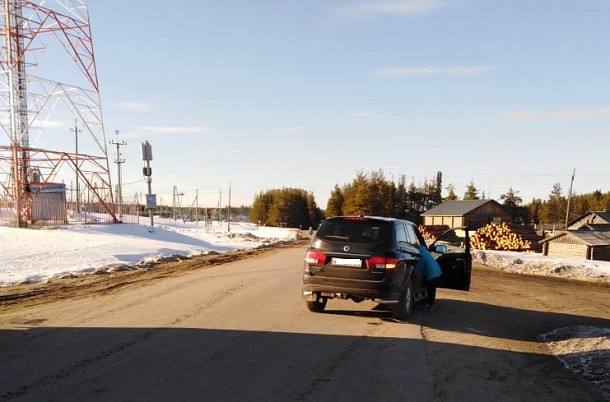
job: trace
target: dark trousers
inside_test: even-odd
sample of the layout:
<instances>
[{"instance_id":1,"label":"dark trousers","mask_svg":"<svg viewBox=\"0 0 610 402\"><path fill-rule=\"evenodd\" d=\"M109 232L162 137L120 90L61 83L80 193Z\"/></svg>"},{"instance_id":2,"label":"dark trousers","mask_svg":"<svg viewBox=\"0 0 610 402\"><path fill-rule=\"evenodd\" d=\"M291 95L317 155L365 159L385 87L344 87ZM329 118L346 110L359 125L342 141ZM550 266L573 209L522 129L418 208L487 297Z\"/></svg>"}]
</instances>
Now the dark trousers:
<instances>
[{"instance_id":1,"label":"dark trousers","mask_svg":"<svg viewBox=\"0 0 610 402\"><path fill-rule=\"evenodd\" d=\"M438 278L433 278L435 279L428 280L425 285L426 287L428 297L427 300L429 307L432 307L435 302L436 297L437 281Z\"/></svg>"}]
</instances>

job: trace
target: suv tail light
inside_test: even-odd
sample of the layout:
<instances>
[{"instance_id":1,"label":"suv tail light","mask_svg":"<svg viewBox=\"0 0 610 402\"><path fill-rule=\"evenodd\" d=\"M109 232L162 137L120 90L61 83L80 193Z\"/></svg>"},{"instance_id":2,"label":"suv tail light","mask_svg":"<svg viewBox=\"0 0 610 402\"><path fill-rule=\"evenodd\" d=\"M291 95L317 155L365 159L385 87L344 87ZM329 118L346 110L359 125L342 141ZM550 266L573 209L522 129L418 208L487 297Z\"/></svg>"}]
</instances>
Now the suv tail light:
<instances>
[{"instance_id":1,"label":"suv tail light","mask_svg":"<svg viewBox=\"0 0 610 402\"><path fill-rule=\"evenodd\" d=\"M325 263L327 257L323 252L314 250L310 250L306 252L305 257L305 262L309 264L322 267Z\"/></svg>"},{"instance_id":2,"label":"suv tail light","mask_svg":"<svg viewBox=\"0 0 610 402\"><path fill-rule=\"evenodd\" d=\"M366 260L367 269L392 269L396 268L398 264L398 260L394 257L378 256L372 256Z\"/></svg>"}]
</instances>

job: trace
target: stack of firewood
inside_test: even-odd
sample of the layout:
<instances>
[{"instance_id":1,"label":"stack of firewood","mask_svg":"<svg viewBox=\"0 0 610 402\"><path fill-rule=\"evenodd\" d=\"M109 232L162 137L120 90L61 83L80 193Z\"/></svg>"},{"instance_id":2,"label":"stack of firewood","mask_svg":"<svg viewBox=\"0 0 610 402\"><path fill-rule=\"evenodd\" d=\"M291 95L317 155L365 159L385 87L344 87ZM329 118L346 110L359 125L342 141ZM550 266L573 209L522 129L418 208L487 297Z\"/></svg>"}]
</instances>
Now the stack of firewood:
<instances>
[{"instance_id":1,"label":"stack of firewood","mask_svg":"<svg viewBox=\"0 0 610 402\"><path fill-rule=\"evenodd\" d=\"M437 238L429 232L427 230L424 225L419 225L418 227L420 232L426 241L427 240L434 240Z\"/></svg>"},{"instance_id":2,"label":"stack of firewood","mask_svg":"<svg viewBox=\"0 0 610 402\"><path fill-rule=\"evenodd\" d=\"M473 235L471 235L471 246L476 249L485 250L528 251L531 247L531 243L522 239L521 236L512 231L506 223L497 224L495 223L491 223L481 228L477 229Z\"/></svg>"}]
</instances>

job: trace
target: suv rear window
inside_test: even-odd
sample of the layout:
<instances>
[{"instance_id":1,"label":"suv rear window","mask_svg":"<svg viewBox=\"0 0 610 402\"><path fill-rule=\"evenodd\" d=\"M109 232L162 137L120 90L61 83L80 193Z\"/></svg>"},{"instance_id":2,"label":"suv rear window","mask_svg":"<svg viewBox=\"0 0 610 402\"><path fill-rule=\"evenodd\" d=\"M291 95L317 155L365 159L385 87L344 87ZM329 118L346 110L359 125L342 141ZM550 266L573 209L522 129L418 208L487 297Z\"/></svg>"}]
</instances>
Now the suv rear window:
<instances>
[{"instance_id":1,"label":"suv rear window","mask_svg":"<svg viewBox=\"0 0 610 402\"><path fill-rule=\"evenodd\" d=\"M326 221L317 232L316 237L328 241L352 242L359 243L378 243L387 241L390 236L391 222L361 219L353 219L347 218L345 219L334 219Z\"/></svg>"}]
</instances>

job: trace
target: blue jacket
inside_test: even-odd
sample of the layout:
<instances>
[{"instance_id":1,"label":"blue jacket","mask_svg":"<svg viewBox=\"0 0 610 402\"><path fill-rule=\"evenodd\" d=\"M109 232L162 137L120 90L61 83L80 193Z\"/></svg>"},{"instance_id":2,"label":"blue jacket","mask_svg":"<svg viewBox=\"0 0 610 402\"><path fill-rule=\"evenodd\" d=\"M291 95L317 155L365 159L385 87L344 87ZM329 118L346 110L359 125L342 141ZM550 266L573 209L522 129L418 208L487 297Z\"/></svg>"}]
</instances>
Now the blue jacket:
<instances>
[{"instance_id":1,"label":"blue jacket","mask_svg":"<svg viewBox=\"0 0 610 402\"><path fill-rule=\"evenodd\" d=\"M422 257L419 264L417 268L419 273L423 271L426 280L430 280L440 276L442 273L440 266L431 254L424 245L419 245L418 249Z\"/></svg>"}]
</instances>

